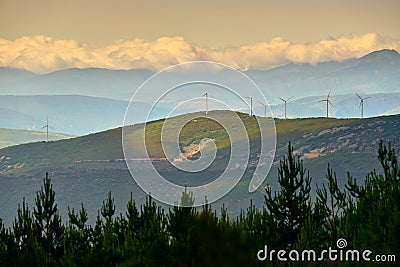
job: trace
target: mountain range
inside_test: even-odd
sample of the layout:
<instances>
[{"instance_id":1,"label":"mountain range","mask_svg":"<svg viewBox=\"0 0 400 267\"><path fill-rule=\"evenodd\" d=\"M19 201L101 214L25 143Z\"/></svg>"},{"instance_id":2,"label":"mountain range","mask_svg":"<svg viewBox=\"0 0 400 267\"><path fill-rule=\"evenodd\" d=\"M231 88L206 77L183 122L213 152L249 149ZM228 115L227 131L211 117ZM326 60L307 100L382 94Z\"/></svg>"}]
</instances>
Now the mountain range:
<instances>
[{"instance_id":1,"label":"mountain range","mask_svg":"<svg viewBox=\"0 0 400 267\"><path fill-rule=\"evenodd\" d=\"M127 101L95 97L71 95L46 95L24 96L0 96L0 127L4 128L37 131L44 131L43 127L46 125L46 117L49 121L50 132L61 133L69 135L84 135L122 126L124 120L125 112L129 102ZM399 114L400 110L400 93L380 93L376 94L362 95L372 97L364 101L364 117ZM316 96L290 100L287 104L287 118L322 117L326 116L326 109L325 102L318 102L327 96ZM329 116L339 118L360 118L359 98L354 94L348 95L334 95L329 99L333 105L329 107ZM270 106L273 116L279 118L283 118L284 104L275 104ZM157 108L153 115L153 119L162 119L170 112L172 107ZM132 104L137 114L143 113L150 108L150 104L139 102ZM255 101L253 110L260 115L264 113L264 107ZM0 139L4 138L0 132Z\"/></svg>"},{"instance_id":2,"label":"mountain range","mask_svg":"<svg viewBox=\"0 0 400 267\"><path fill-rule=\"evenodd\" d=\"M144 69L122 70L94 69L68 69L46 74L37 74L23 70L16 69L0 68L0 127L5 128L37 131L43 127L48 116L51 131L72 135L83 135L121 126L123 122L126 108L133 93L144 81L153 75L154 71ZM265 70L248 70L244 72L258 84L269 102L273 116L282 118L284 107L279 97L285 98L294 97L287 105L287 113L289 118L321 117L326 115L324 102L319 102L331 91L331 101L333 105L329 109L330 116L340 118L360 117L359 100L354 93L371 98L364 102L364 117L397 114L400 110L400 54L393 50L376 51L357 59L351 59L340 62L326 62L313 65L290 63L277 68ZM165 103L153 115L152 119L164 118L178 103ZM134 104L136 113L146 110L153 104L143 101ZM264 113L262 105L255 99L254 110L259 116ZM198 95L204 95L202 90Z\"/></svg>"},{"instance_id":3,"label":"mountain range","mask_svg":"<svg viewBox=\"0 0 400 267\"><path fill-rule=\"evenodd\" d=\"M359 93L360 94L391 93L400 91L400 56L398 52L394 50L383 50L373 52L357 59L351 59L340 62L324 62L313 65L309 64L296 64L292 63L276 68L268 70L251 70L245 73L253 79L269 96L286 98L293 96L297 98L301 98L309 96L327 95L329 90L338 95Z\"/></svg>"},{"instance_id":4,"label":"mountain range","mask_svg":"<svg viewBox=\"0 0 400 267\"><path fill-rule=\"evenodd\" d=\"M328 62L318 63L314 65L290 63L276 68L264 70L248 70L243 72L254 80L264 92L267 98L272 98L272 103L274 97L287 97L294 96L298 98L325 95L331 88L336 95L349 94L356 92L363 94L386 93L400 92L400 54L394 50L379 50L357 59L350 59L340 62ZM35 74L24 70L0 68L0 95L79 95L108 98L123 100L129 100L136 89L155 72L151 70L142 69L122 70L94 69L68 69L46 74Z\"/></svg>"}]
</instances>

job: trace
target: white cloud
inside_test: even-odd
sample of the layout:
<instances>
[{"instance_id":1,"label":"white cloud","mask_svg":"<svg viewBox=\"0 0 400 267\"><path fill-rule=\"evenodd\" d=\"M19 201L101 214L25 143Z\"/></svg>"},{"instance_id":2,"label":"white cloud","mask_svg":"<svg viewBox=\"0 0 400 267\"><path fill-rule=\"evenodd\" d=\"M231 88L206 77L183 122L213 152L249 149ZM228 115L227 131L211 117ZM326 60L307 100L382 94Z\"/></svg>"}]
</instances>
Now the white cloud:
<instances>
[{"instance_id":1,"label":"white cloud","mask_svg":"<svg viewBox=\"0 0 400 267\"><path fill-rule=\"evenodd\" d=\"M251 68L268 68L281 65L290 61L297 63L315 63L329 61L340 61L350 58L360 57L372 51L383 49L394 49L400 52L400 40L381 36L375 33L362 34L349 37L334 38L313 43L302 44L298 43L291 43L279 37L274 38L267 42L261 42L247 45L217 49L200 46L179 36L173 37L161 37L154 41L138 39L130 40L119 40L109 45L95 48L90 45L73 40L60 40L44 36L25 37L14 40L0 39L0 67L20 68L39 73L44 73L72 67L85 68L91 67L117 69L147 68L159 70L174 64L198 60L209 60L224 63L236 68L244 69Z\"/></svg>"}]
</instances>

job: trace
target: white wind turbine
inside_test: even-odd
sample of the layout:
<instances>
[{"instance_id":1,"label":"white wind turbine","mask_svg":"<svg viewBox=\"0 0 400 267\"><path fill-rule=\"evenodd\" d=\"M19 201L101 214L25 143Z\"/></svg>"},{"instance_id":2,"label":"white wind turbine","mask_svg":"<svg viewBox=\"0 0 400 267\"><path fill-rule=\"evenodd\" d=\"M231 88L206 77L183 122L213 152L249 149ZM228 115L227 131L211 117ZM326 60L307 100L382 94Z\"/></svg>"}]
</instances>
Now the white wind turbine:
<instances>
[{"instance_id":1,"label":"white wind turbine","mask_svg":"<svg viewBox=\"0 0 400 267\"><path fill-rule=\"evenodd\" d=\"M250 99L250 116L253 116L253 97L244 97Z\"/></svg>"},{"instance_id":2,"label":"white wind turbine","mask_svg":"<svg viewBox=\"0 0 400 267\"><path fill-rule=\"evenodd\" d=\"M206 116L208 113L208 100L209 94L207 89L205 94L202 95L205 96L206 102Z\"/></svg>"},{"instance_id":3,"label":"white wind turbine","mask_svg":"<svg viewBox=\"0 0 400 267\"><path fill-rule=\"evenodd\" d=\"M48 119L48 115L46 118L46 125L41 128L42 129L46 128L46 142L50 141L49 140L49 128L53 128L49 126Z\"/></svg>"},{"instance_id":4,"label":"white wind turbine","mask_svg":"<svg viewBox=\"0 0 400 267\"><path fill-rule=\"evenodd\" d=\"M267 117L267 104L260 101L258 101L260 104L264 106L264 117Z\"/></svg>"},{"instance_id":5,"label":"white wind turbine","mask_svg":"<svg viewBox=\"0 0 400 267\"><path fill-rule=\"evenodd\" d=\"M363 106L364 100L371 98L372 97L368 97L362 98L359 94L355 93L358 98L360 99L360 103L359 107L361 110L361 119L363 119Z\"/></svg>"},{"instance_id":6,"label":"white wind turbine","mask_svg":"<svg viewBox=\"0 0 400 267\"><path fill-rule=\"evenodd\" d=\"M294 97L294 96L291 97L287 99L284 99L280 97L278 98L281 99L284 103L284 119L287 119L286 106L288 101Z\"/></svg>"},{"instance_id":7,"label":"white wind turbine","mask_svg":"<svg viewBox=\"0 0 400 267\"><path fill-rule=\"evenodd\" d=\"M329 118L329 103L332 107L333 105L329 99L331 91L332 90L330 90L326 99L323 99L318 102L326 102L326 117Z\"/></svg>"}]
</instances>

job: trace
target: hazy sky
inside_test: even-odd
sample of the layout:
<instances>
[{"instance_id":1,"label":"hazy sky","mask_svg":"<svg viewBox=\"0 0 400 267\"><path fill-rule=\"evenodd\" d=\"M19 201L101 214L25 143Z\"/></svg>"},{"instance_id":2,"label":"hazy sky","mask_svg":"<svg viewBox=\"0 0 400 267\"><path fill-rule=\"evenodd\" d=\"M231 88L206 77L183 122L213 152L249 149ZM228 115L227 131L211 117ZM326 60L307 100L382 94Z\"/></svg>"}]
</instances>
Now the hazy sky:
<instances>
[{"instance_id":1,"label":"hazy sky","mask_svg":"<svg viewBox=\"0 0 400 267\"><path fill-rule=\"evenodd\" d=\"M130 39L137 38L153 40L162 36L182 36L199 44L215 47L230 45L239 45L268 40L278 36L292 42L312 42L327 38L374 32L400 39L400 0L296 0L292 1L284 0L275 1L257 0L250 1L224 0L179 1L173 0L146 1L120 0L109 1L101 0L92 1L88 0L37 0L33 1L7 0L0 0L0 37L7 39L15 39L23 36L44 35L64 39L75 39L96 44L105 44L120 39Z\"/></svg>"},{"instance_id":2,"label":"hazy sky","mask_svg":"<svg viewBox=\"0 0 400 267\"><path fill-rule=\"evenodd\" d=\"M250 1L224 0L178 1L174 0L152 1L116 0L112 1L94 0L37 0L33 1L7 0L0 0L0 66L23 68L38 72L45 72L70 67L97 67L120 68L151 67L158 69L173 64L190 60L217 60L240 68L255 67L271 67L290 61L312 63L329 60L342 60L347 58L361 56L376 49L389 48L399 50L400 44L400 0L296 0L292 1L284 0L275 1L257 0Z\"/></svg>"}]
</instances>

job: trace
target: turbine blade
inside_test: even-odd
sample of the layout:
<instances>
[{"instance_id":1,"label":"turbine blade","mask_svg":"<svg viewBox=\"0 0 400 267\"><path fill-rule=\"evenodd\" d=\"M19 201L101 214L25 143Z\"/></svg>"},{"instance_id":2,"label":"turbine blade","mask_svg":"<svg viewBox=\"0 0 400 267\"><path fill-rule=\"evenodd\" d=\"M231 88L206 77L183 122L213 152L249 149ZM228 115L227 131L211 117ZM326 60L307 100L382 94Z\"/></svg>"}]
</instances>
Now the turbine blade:
<instances>
[{"instance_id":1,"label":"turbine blade","mask_svg":"<svg viewBox=\"0 0 400 267\"><path fill-rule=\"evenodd\" d=\"M286 100L280 97L277 97L280 99L284 102L286 102Z\"/></svg>"},{"instance_id":2,"label":"turbine blade","mask_svg":"<svg viewBox=\"0 0 400 267\"><path fill-rule=\"evenodd\" d=\"M327 98L328 99L331 93L331 89L330 88Z\"/></svg>"},{"instance_id":3,"label":"turbine blade","mask_svg":"<svg viewBox=\"0 0 400 267\"><path fill-rule=\"evenodd\" d=\"M369 99L372 97L367 97L365 98L364 99L364 100Z\"/></svg>"},{"instance_id":4,"label":"turbine blade","mask_svg":"<svg viewBox=\"0 0 400 267\"><path fill-rule=\"evenodd\" d=\"M359 94L355 93L359 99L363 99L362 98Z\"/></svg>"},{"instance_id":5,"label":"turbine blade","mask_svg":"<svg viewBox=\"0 0 400 267\"><path fill-rule=\"evenodd\" d=\"M333 107L334 106L330 100L327 100L329 104Z\"/></svg>"},{"instance_id":6,"label":"turbine blade","mask_svg":"<svg viewBox=\"0 0 400 267\"><path fill-rule=\"evenodd\" d=\"M260 101L257 101L264 106L268 105Z\"/></svg>"},{"instance_id":7,"label":"turbine blade","mask_svg":"<svg viewBox=\"0 0 400 267\"><path fill-rule=\"evenodd\" d=\"M286 100L288 101L294 97L295 96L291 96L291 97Z\"/></svg>"}]
</instances>

